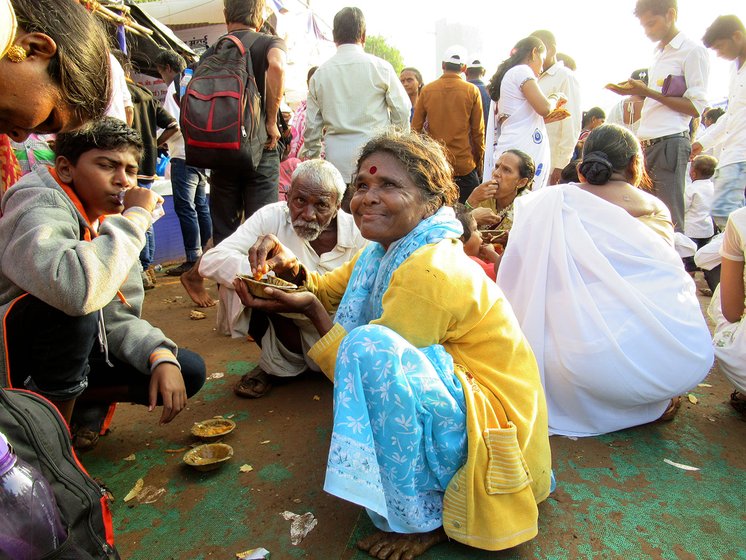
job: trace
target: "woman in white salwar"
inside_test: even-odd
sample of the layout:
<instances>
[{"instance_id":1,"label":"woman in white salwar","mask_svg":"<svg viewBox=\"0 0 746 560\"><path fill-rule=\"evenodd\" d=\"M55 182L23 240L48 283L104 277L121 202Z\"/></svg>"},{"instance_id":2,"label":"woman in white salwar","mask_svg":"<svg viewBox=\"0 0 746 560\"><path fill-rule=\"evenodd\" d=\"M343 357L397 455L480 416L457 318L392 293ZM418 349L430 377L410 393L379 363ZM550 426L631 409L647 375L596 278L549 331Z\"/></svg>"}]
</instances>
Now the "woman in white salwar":
<instances>
[{"instance_id":1,"label":"woman in white salwar","mask_svg":"<svg viewBox=\"0 0 746 560\"><path fill-rule=\"evenodd\" d=\"M617 125L603 125L592 132L587 139L580 168L581 184L558 185L517 200L510 243L503 257L497 280L508 298L537 357L548 404L550 434L592 436L672 417L680 400L678 396L696 386L707 374L714 360L709 333L697 300L694 285L673 247L673 229L667 208L656 198L638 188L643 172L640 143L629 131Z\"/></svg>"},{"instance_id":2,"label":"woman in white salwar","mask_svg":"<svg viewBox=\"0 0 746 560\"><path fill-rule=\"evenodd\" d=\"M305 313L323 336L308 354L334 383L334 421L324 490L364 507L379 531L357 544L375 558L412 558L448 536L466 544L489 550L508 549L537 535L537 505L549 494L551 469L544 399L536 362L501 291L465 253L460 240L462 229L450 205L458 199L451 168L441 146L426 136L390 132L371 140L363 149L356 171L350 210L361 233L370 243L352 261L322 276L304 271L294 256L273 237L260 238L248 254L254 272L272 271L306 287L307 292L293 293L265 290L266 299L254 299L239 280L234 285L245 306ZM329 318L329 310L336 310L334 325Z\"/></svg>"},{"instance_id":3,"label":"woman in white salwar","mask_svg":"<svg viewBox=\"0 0 746 560\"><path fill-rule=\"evenodd\" d=\"M540 39L530 36L518 42L511 52L510 57L501 63L489 84L488 91L492 99L486 131L483 177L491 177L498 156L508 150L517 149L531 155L536 167L533 190L539 190L546 184L550 169L550 151L545 122L554 122L568 116L544 118L567 102L562 94L553 93L545 97L538 85L537 79L542 70L546 54L546 48Z\"/></svg>"},{"instance_id":4,"label":"woman in white salwar","mask_svg":"<svg viewBox=\"0 0 746 560\"><path fill-rule=\"evenodd\" d=\"M715 325L713 340L715 354L721 371L735 387L735 391L731 394L730 402L734 409L746 416L746 327L744 323L746 272L744 265L746 250L746 208L742 208L731 213L725 228L721 250L722 264L720 283L713 295L708 311Z\"/></svg>"}]
</instances>

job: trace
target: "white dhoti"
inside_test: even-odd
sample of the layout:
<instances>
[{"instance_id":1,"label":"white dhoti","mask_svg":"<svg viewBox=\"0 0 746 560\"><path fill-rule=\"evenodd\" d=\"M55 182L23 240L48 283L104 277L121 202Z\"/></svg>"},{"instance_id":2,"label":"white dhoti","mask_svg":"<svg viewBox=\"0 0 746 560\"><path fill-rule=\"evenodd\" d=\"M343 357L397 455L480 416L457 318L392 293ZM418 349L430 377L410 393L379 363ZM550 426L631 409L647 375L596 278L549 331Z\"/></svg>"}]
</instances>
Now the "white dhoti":
<instances>
[{"instance_id":1,"label":"white dhoti","mask_svg":"<svg viewBox=\"0 0 746 560\"><path fill-rule=\"evenodd\" d=\"M280 341L271 322L261 341L261 353L259 361L259 365L263 371L279 377L288 377L297 376L307 369L315 371L321 371L315 362L308 357L308 350L321 338L309 318L298 314L283 314L283 316L290 318L298 328L302 347L302 354L291 352ZM247 336L251 315L251 310L243 306L235 291L221 284L219 289L218 318L217 316L218 331L222 334L229 334L234 338L243 338Z\"/></svg>"}]
</instances>

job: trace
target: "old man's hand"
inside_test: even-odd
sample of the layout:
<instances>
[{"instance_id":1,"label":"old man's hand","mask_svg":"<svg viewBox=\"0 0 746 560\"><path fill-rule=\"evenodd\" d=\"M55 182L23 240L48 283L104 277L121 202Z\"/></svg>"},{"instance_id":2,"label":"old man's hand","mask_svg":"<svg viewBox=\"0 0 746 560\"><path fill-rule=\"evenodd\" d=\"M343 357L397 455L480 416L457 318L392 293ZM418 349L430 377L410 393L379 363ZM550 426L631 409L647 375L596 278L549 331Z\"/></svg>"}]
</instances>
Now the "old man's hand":
<instances>
[{"instance_id":1,"label":"old man's hand","mask_svg":"<svg viewBox=\"0 0 746 560\"><path fill-rule=\"evenodd\" d=\"M300 264L297 258L289 249L282 245L274 234L260 236L248 251L248 257L252 272L255 278L259 279L271 270L279 277L286 279L293 279L300 271Z\"/></svg>"}]
</instances>

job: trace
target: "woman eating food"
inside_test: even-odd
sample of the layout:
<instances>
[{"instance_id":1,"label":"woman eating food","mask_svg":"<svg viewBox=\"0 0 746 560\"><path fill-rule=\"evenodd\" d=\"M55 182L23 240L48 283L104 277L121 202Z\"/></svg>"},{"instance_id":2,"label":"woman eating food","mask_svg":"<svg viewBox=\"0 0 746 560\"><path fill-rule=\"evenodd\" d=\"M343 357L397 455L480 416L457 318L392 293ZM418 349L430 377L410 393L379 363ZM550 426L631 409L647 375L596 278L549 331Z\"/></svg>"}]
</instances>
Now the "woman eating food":
<instances>
[{"instance_id":1,"label":"woman eating food","mask_svg":"<svg viewBox=\"0 0 746 560\"><path fill-rule=\"evenodd\" d=\"M426 136L389 132L369 140L359 157L350 208L359 230L370 243L352 261L322 276L307 272L274 236L261 237L248 253L254 271L271 272L309 290L292 294L266 287L263 300L252 296L241 279L233 283L245 306L276 312L300 312L310 318L323 338L308 352L334 384L334 421L324 490L364 507L379 531L357 544L375 558L412 558L448 537L478 548L498 551L531 539L537 534L537 504L549 495L551 474L546 412L535 359L501 291L464 252L459 238L463 231L450 206L459 198L443 148ZM328 312L336 311L333 324Z\"/></svg>"}]
</instances>

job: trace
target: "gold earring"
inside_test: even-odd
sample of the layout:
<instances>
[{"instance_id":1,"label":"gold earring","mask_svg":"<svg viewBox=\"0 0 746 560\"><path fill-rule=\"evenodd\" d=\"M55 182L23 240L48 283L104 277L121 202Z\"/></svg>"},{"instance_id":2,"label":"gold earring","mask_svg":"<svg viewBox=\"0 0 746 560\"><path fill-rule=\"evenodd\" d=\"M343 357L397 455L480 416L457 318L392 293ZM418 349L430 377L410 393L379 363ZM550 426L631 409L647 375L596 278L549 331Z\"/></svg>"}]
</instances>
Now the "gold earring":
<instances>
[{"instance_id":1,"label":"gold earring","mask_svg":"<svg viewBox=\"0 0 746 560\"><path fill-rule=\"evenodd\" d=\"M7 51L7 56L10 61L15 63L19 63L27 58L27 54L24 48L17 45L12 45Z\"/></svg>"}]
</instances>

